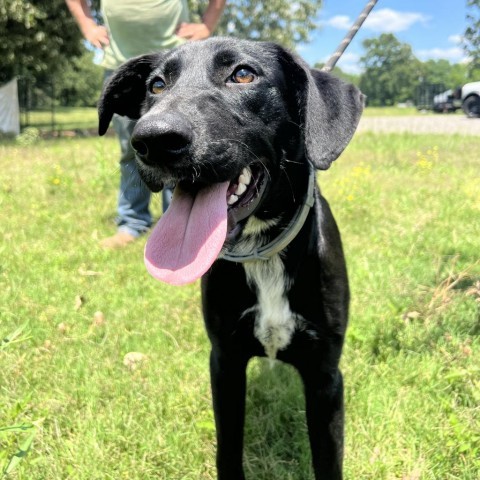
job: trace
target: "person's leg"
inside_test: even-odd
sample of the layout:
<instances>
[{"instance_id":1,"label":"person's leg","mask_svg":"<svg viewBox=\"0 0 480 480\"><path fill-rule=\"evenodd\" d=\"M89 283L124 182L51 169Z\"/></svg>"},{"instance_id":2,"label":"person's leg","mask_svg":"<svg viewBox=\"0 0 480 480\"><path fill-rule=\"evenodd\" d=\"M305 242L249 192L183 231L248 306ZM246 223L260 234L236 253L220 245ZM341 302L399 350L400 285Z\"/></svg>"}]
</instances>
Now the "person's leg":
<instances>
[{"instance_id":1,"label":"person's leg","mask_svg":"<svg viewBox=\"0 0 480 480\"><path fill-rule=\"evenodd\" d=\"M136 122L124 117L114 115L113 120L113 126L119 140L121 149L120 166L120 188L118 196L118 215L117 220L118 230L117 234L103 241L102 245L106 247L120 247L134 240L149 229L152 223L152 218L149 208L150 196L150 192L140 177L138 171L135 159L135 154L130 142L130 138Z\"/></svg>"},{"instance_id":2,"label":"person's leg","mask_svg":"<svg viewBox=\"0 0 480 480\"><path fill-rule=\"evenodd\" d=\"M150 228L152 221L149 205L151 194L147 187L142 180L138 172L134 151L130 143L130 139L136 122L124 117L114 115L113 124L119 138L121 146L120 173L121 171L120 188L118 202L118 222L119 230L127 232L135 236L139 236Z\"/></svg>"}]
</instances>

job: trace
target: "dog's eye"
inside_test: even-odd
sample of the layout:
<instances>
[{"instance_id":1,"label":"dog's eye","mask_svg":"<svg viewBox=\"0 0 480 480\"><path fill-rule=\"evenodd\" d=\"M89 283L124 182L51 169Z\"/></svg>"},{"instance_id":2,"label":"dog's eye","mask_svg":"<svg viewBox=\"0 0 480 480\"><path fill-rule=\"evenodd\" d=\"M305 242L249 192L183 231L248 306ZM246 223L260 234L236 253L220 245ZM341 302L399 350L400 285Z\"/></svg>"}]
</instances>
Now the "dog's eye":
<instances>
[{"instance_id":1,"label":"dog's eye","mask_svg":"<svg viewBox=\"0 0 480 480\"><path fill-rule=\"evenodd\" d=\"M158 78L152 82L150 89L153 94L157 94L162 93L165 88L166 88L166 84L162 79Z\"/></svg>"},{"instance_id":2,"label":"dog's eye","mask_svg":"<svg viewBox=\"0 0 480 480\"><path fill-rule=\"evenodd\" d=\"M254 72L249 68L245 67L241 67L234 71L234 72L231 77L231 81L235 83L251 83L255 80L256 76Z\"/></svg>"}]
</instances>

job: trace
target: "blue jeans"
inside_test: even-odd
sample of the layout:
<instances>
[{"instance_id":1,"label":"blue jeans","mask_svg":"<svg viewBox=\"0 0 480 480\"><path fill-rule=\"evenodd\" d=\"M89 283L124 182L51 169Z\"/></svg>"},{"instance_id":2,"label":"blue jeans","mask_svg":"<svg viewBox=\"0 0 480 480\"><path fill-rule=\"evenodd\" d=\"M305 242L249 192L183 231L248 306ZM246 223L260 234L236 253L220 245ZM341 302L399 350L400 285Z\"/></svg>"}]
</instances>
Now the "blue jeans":
<instances>
[{"instance_id":1,"label":"blue jeans","mask_svg":"<svg viewBox=\"0 0 480 480\"><path fill-rule=\"evenodd\" d=\"M151 227L152 221L152 217L149 209L149 205L151 194L139 175L135 159L135 153L130 143L130 139L136 122L125 117L121 117L115 114L113 118L113 127L119 139L121 151L120 164L120 189L118 197L118 215L117 220L118 230L125 232L137 237L146 232Z\"/></svg>"},{"instance_id":2,"label":"blue jeans","mask_svg":"<svg viewBox=\"0 0 480 480\"><path fill-rule=\"evenodd\" d=\"M136 121L114 114L112 124L120 143L121 152L120 161L120 186L117 210L118 214L117 219L118 230L126 232L137 237L146 232L152 226L152 217L149 208L151 194L139 175L137 165L135 159L135 153L131 145L130 141ZM162 192L163 212L168 208L172 195L172 191L169 187L165 187ZM103 81L107 81L114 71L106 69Z\"/></svg>"}]
</instances>

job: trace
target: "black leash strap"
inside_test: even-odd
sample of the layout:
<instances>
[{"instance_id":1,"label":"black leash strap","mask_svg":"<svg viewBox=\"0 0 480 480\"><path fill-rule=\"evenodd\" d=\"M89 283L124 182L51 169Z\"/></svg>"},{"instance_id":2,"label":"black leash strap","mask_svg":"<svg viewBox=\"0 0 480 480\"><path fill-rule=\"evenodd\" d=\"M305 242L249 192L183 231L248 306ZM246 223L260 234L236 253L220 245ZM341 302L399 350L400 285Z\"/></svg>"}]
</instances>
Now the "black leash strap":
<instances>
[{"instance_id":1,"label":"black leash strap","mask_svg":"<svg viewBox=\"0 0 480 480\"><path fill-rule=\"evenodd\" d=\"M365 20L368 16L373 8L376 4L378 0L370 0L367 4L364 9L359 16L356 21L352 26L347 34L340 44L335 52L325 64L321 70L323 71L330 72L335 66L337 62L353 39L357 32L360 28Z\"/></svg>"}]
</instances>

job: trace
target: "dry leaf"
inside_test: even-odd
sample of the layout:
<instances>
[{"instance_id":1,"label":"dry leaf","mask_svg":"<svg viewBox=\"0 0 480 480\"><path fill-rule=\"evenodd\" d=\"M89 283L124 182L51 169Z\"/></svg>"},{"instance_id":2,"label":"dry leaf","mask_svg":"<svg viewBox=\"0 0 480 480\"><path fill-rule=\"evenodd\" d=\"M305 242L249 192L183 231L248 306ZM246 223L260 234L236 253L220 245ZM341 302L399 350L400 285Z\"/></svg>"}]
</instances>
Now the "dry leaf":
<instances>
[{"instance_id":1,"label":"dry leaf","mask_svg":"<svg viewBox=\"0 0 480 480\"><path fill-rule=\"evenodd\" d=\"M96 313L95 311L93 318L93 322L92 322L94 326L101 326L105 324L105 317L103 313L104 312L98 311Z\"/></svg>"},{"instance_id":2,"label":"dry leaf","mask_svg":"<svg viewBox=\"0 0 480 480\"><path fill-rule=\"evenodd\" d=\"M147 357L145 354L138 352L130 352L125 355L123 359L123 363L128 369L132 371L135 370L140 367L147 361Z\"/></svg>"},{"instance_id":3,"label":"dry leaf","mask_svg":"<svg viewBox=\"0 0 480 480\"><path fill-rule=\"evenodd\" d=\"M420 471L416 470L415 470L410 473L402 477L402 480L419 480L421 475Z\"/></svg>"},{"instance_id":4,"label":"dry leaf","mask_svg":"<svg viewBox=\"0 0 480 480\"><path fill-rule=\"evenodd\" d=\"M419 312L415 311L411 311L403 314L402 318L407 324L410 320L414 320L417 319L421 317L421 315Z\"/></svg>"},{"instance_id":5,"label":"dry leaf","mask_svg":"<svg viewBox=\"0 0 480 480\"><path fill-rule=\"evenodd\" d=\"M57 328L60 333L65 334L67 332L68 328L67 323L66 325L63 321L62 323L58 324Z\"/></svg>"},{"instance_id":6,"label":"dry leaf","mask_svg":"<svg viewBox=\"0 0 480 480\"><path fill-rule=\"evenodd\" d=\"M78 269L78 273L82 276L97 276L102 275L102 272L92 271L94 270L87 270L82 266Z\"/></svg>"},{"instance_id":7,"label":"dry leaf","mask_svg":"<svg viewBox=\"0 0 480 480\"><path fill-rule=\"evenodd\" d=\"M75 297L74 310L77 311L83 306L84 301L84 297L80 296L82 295L78 295Z\"/></svg>"},{"instance_id":8,"label":"dry leaf","mask_svg":"<svg viewBox=\"0 0 480 480\"><path fill-rule=\"evenodd\" d=\"M472 354L472 349L471 347L467 345L463 345L461 348L462 354L466 357L470 357Z\"/></svg>"}]
</instances>

